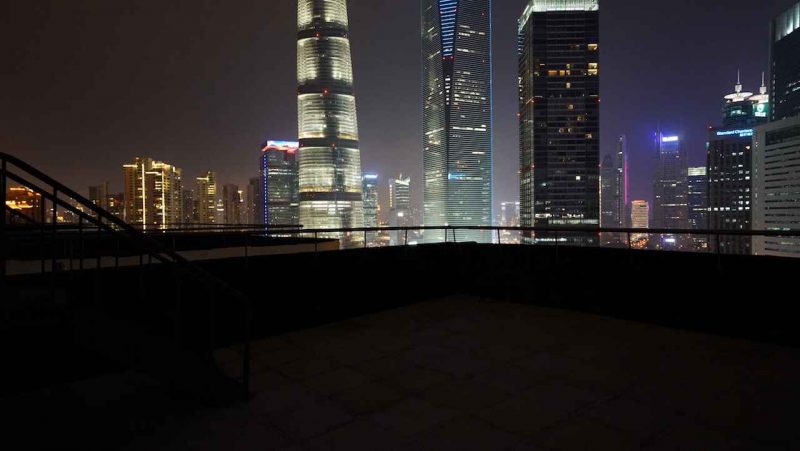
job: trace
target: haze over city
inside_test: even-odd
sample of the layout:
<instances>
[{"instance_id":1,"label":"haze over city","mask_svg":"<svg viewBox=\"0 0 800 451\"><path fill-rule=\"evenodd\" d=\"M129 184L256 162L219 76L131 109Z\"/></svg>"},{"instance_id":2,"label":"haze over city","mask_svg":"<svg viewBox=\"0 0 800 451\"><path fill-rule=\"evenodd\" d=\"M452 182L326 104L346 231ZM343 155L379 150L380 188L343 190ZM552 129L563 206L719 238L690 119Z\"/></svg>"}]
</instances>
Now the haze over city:
<instances>
[{"instance_id":1,"label":"haze over city","mask_svg":"<svg viewBox=\"0 0 800 451\"><path fill-rule=\"evenodd\" d=\"M259 145L266 139L297 139L296 60L296 5L291 0L173 1L108 2L99 0L45 1L11 0L3 8L0 47L9 62L0 74L3 85L9 87L0 109L0 144L49 172L59 172L67 184L77 187L109 181L114 191L122 190L122 165L137 155L146 155L181 166L187 181L209 169L217 171L219 182L243 185L258 172ZM652 134L659 123L664 132L681 135L692 165L704 165L707 128L721 120L723 96L732 92L740 69L745 90L757 91L762 71L768 70L769 20L792 4L792 0L703 2L684 0L646 3L624 0L605 0L602 5L601 154L613 152L617 135L629 135L631 198L651 199L655 149ZM411 175L415 204L422 203L421 80L418 1L351 0L349 8L363 171L381 175L381 205L386 205L388 179L402 173ZM494 203L519 200L518 172L519 168L516 24L524 2L513 0L495 0L493 21L494 95Z\"/></svg>"}]
</instances>

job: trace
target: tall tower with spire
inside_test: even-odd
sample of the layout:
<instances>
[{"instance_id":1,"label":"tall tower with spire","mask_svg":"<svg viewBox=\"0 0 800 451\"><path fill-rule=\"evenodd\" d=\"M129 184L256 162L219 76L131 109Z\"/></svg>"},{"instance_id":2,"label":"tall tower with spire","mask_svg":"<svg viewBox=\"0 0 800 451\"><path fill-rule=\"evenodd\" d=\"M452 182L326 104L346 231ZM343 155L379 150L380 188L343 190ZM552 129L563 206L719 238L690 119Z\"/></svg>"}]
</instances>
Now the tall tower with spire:
<instances>
[{"instance_id":1,"label":"tall tower with spire","mask_svg":"<svg viewBox=\"0 0 800 451\"><path fill-rule=\"evenodd\" d=\"M768 122L769 100L763 74L759 95L744 91L740 74L737 74L737 82L733 93L724 97L722 127L709 127L709 136L707 160L709 215L709 228L715 230L752 230L752 194L753 190L752 157L754 127ZM750 237L722 236L719 242L720 252L735 254L751 254Z\"/></svg>"},{"instance_id":2,"label":"tall tower with spire","mask_svg":"<svg viewBox=\"0 0 800 451\"><path fill-rule=\"evenodd\" d=\"M298 28L297 59L299 140L298 165L299 191L299 221L305 229L355 228L363 226L362 176L350 46L347 7L347 0L298 0Z\"/></svg>"}]
</instances>

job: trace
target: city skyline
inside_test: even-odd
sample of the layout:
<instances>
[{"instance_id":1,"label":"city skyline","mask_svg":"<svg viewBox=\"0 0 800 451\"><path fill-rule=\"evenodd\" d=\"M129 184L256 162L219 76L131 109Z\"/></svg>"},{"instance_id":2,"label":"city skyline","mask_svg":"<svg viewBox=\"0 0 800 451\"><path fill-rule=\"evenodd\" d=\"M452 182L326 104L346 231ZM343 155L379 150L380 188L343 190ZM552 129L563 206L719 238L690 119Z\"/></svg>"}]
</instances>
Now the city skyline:
<instances>
[{"instance_id":1,"label":"city skyline","mask_svg":"<svg viewBox=\"0 0 800 451\"><path fill-rule=\"evenodd\" d=\"M12 70L2 76L9 85L19 86L2 110L2 144L46 169L65 168L65 182L79 186L110 181L112 193L123 190L116 176L118 165L142 153L180 166L188 176L210 168L218 172L219 182L245 186L256 171L258 156L252 147L266 136L292 136L295 129L294 71L285 69L295 63L294 4L260 4L253 15L269 19L248 32L226 33L225 19L235 12L249 11L252 5L234 5L218 18L200 21L202 33L189 33L187 38L173 33L190 27L181 20L168 30L155 11L167 17L195 14L183 3L155 10L141 5L126 11L117 31L102 24L102 18L119 16L116 5L97 6L86 0L73 3L75 9L47 1L37 10L12 2L18 19L6 27L28 48L40 49L37 61L11 48ZM652 145L648 145L656 124L683 136L691 166L704 162L706 126L714 124L719 114L718 96L728 88L737 68L742 67L742 80L747 89L757 88L761 72L768 66L767 40L771 20L795 2L777 1L756 5L741 1L703 7L680 1L661 11L662 5L652 5L656 13L638 18L624 33L616 26L634 15L631 2L604 0L601 18L602 56L604 62L601 155L612 152L616 134L630 135L631 198L651 198ZM349 3L357 44L353 46L354 70L365 74L357 80L365 171L387 175L404 172L421 181L421 120L419 116L418 3L401 9L391 2L353 0ZM517 199L516 75L515 22L523 6L515 2L494 2L495 99L495 217L500 203ZM728 16L725 28L740 21L753 31L746 36L707 41L697 48L665 48L678 33L668 26L679 18L688 20L677 42L686 42L718 25L710 17ZM189 52L178 58L172 49L158 49L151 37L135 44L139 26L146 23L162 38ZM375 63L386 50L397 63L396 89L384 90L379 83L391 72ZM76 47L77 42L104 40L119 54L132 55L134 63L146 55L154 61L146 66L125 62L94 45ZM75 13L88 10L81 32L53 41L55 31L71 29ZM647 62L634 80L623 70L631 57ZM228 62L221 56L235 49L248 64ZM153 92L132 106L127 93ZM40 67L43 61L60 67L58 77ZM77 99L74 94L91 81L96 87ZM687 65L701 67L689 81L683 71ZM246 57L261 52L267 55L265 63ZM392 42L381 42L383 32L393 32ZM194 49L202 44L211 44L201 55ZM396 12L390 22L381 18L390 10ZM631 33L638 33L636 43L622 37ZM382 117L377 113L390 104L392 111ZM96 162L88 156L99 152L105 156ZM414 193L415 203L421 205L421 189ZM73 60L56 64L65 52ZM46 111L29 122L33 110ZM675 101L672 93L677 90L685 94ZM167 92L167 87L179 84L181 88ZM667 63L681 56L682 64ZM64 82L75 87L63 91ZM30 97L33 87L41 91ZM116 88L125 84L126 93Z\"/></svg>"}]
</instances>

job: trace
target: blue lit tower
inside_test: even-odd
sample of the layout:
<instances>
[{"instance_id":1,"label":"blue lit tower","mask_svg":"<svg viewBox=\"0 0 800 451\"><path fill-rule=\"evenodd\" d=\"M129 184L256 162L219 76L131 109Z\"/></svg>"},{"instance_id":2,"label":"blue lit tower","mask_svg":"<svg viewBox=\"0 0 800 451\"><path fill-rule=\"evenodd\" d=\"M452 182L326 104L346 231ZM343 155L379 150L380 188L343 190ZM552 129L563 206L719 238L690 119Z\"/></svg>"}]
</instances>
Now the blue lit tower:
<instances>
[{"instance_id":1,"label":"blue lit tower","mask_svg":"<svg viewBox=\"0 0 800 451\"><path fill-rule=\"evenodd\" d=\"M299 213L300 224L306 229L351 228L363 226L362 178L351 58L346 0L298 0L298 33L297 56L299 145L298 165L300 198Z\"/></svg>"},{"instance_id":2,"label":"blue lit tower","mask_svg":"<svg viewBox=\"0 0 800 451\"><path fill-rule=\"evenodd\" d=\"M424 225L429 226L454 225L490 226L492 216L492 117L491 0L421 0L422 53L424 205ZM467 232L457 238L483 242L490 241L491 235L487 232ZM444 240L444 232L425 231L425 240L429 242Z\"/></svg>"}]
</instances>

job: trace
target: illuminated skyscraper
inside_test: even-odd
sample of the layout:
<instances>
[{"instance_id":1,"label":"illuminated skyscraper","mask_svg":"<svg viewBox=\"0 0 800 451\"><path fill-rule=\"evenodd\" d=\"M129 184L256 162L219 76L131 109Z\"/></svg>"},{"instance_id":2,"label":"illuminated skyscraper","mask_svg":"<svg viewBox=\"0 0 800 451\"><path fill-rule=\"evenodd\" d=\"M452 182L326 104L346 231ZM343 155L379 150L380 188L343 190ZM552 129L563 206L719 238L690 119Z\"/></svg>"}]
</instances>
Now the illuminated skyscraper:
<instances>
[{"instance_id":1,"label":"illuminated skyscraper","mask_svg":"<svg viewBox=\"0 0 800 451\"><path fill-rule=\"evenodd\" d=\"M262 146L261 169L262 190L264 202L262 208L264 216L261 222L268 225L279 225L283 226L298 225L299 217L298 167L297 163L298 143L287 141L268 141Z\"/></svg>"},{"instance_id":2,"label":"illuminated skyscraper","mask_svg":"<svg viewBox=\"0 0 800 451\"><path fill-rule=\"evenodd\" d=\"M753 228L757 230L791 230L796 231L800 229L800 156L800 115L757 127L754 141L753 160ZM788 237L753 237L753 253L759 255L770 255L800 258L800 238Z\"/></svg>"},{"instance_id":3,"label":"illuminated skyscraper","mask_svg":"<svg viewBox=\"0 0 800 451\"><path fill-rule=\"evenodd\" d=\"M307 229L336 228L355 228L363 226L363 212L361 164L349 36L347 5L346 0L298 0L298 32L297 55L299 142L300 147L298 161L299 183L299 222Z\"/></svg>"},{"instance_id":4,"label":"illuminated skyscraper","mask_svg":"<svg viewBox=\"0 0 800 451\"><path fill-rule=\"evenodd\" d=\"M379 226L379 217L378 180L378 175L374 174L364 174L363 179L363 198L364 220L364 227L374 228Z\"/></svg>"},{"instance_id":5,"label":"illuminated skyscraper","mask_svg":"<svg viewBox=\"0 0 800 451\"><path fill-rule=\"evenodd\" d=\"M635 200L631 202L630 213L630 227L634 229L648 229L650 225L650 210L649 203L644 200ZM647 235L641 234L636 234L631 237L632 241L637 241L647 237Z\"/></svg>"},{"instance_id":6,"label":"illuminated skyscraper","mask_svg":"<svg viewBox=\"0 0 800 451\"><path fill-rule=\"evenodd\" d=\"M654 228L671 229L688 229L688 201L687 180L688 162L681 143L680 136L668 136L658 132L656 136L657 156L657 166L654 181L654 202L651 222Z\"/></svg>"},{"instance_id":7,"label":"illuminated skyscraper","mask_svg":"<svg viewBox=\"0 0 800 451\"><path fill-rule=\"evenodd\" d=\"M627 135L622 135L618 137L615 164L615 172L616 174L614 188L614 218L618 224L617 227L623 228L627 226L628 222L627 208L628 204L628 193L629 185L627 139Z\"/></svg>"},{"instance_id":8,"label":"illuminated skyscraper","mask_svg":"<svg viewBox=\"0 0 800 451\"><path fill-rule=\"evenodd\" d=\"M688 168L688 209L689 228L699 230L708 230L708 184L707 169L704 165L700 167L692 167Z\"/></svg>"},{"instance_id":9,"label":"illuminated skyscraper","mask_svg":"<svg viewBox=\"0 0 800 451\"><path fill-rule=\"evenodd\" d=\"M800 115L800 1L776 18L772 23L771 60L771 91L773 96L771 120L775 121Z\"/></svg>"},{"instance_id":10,"label":"illuminated skyscraper","mask_svg":"<svg viewBox=\"0 0 800 451\"><path fill-rule=\"evenodd\" d=\"M136 157L133 163L123 166L125 185L124 197L125 201L125 219L128 223L146 228L171 228L181 223L183 215L182 188L181 169L166 163L155 161L147 157Z\"/></svg>"},{"instance_id":11,"label":"illuminated skyscraper","mask_svg":"<svg viewBox=\"0 0 800 451\"><path fill-rule=\"evenodd\" d=\"M413 217L411 205L411 178L402 175L390 181L389 188L389 202L390 216L389 225L392 227L410 227L415 225L415 218ZM390 234L392 245L403 244L405 237L403 232L396 231Z\"/></svg>"},{"instance_id":12,"label":"illuminated skyscraper","mask_svg":"<svg viewBox=\"0 0 800 451\"><path fill-rule=\"evenodd\" d=\"M492 0L422 0L423 130L424 208L424 222L426 226L458 225L490 226L492 221L492 71L491 38ZM474 231L461 234L458 239L486 242L492 240L489 232ZM425 231L425 240L429 242L444 240L444 231Z\"/></svg>"},{"instance_id":13,"label":"illuminated skyscraper","mask_svg":"<svg viewBox=\"0 0 800 451\"><path fill-rule=\"evenodd\" d=\"M707 169L705 166L688 168L687 186L688 216L689 228L695 230L708 230L708 184ZM707 250L709 243L707 235L692 235L692 246L694 250Z\"/></svg>"},{"instance_id":14,"label":"illuminated skyscraper","mask_svg":"<svg viewBox=\"0 0 800 451\"><path fill-rule=\"evenodd\" d=\"M603 228L614 228L619 226L619 218L614 215L617 213L616 206L616 193L615 184L617 175L614 164L614 157L611 155L606 155L603 159L600 174L600 200L601 210L600 223Z\"/></svg>"},{"instance_id":15,"label":"illuminated skyscraper","mask_svg":"<svg viewBox=\"0 0 800 451\"><path fill-rule=\"evenodd\" d=\"M709 214L709 228L716 230L752 230L752 155L754 127L766 123L769 107L769 97L763 81L758 95L744 91L741 83L738 79L734 93L725 96L723 121L721 127L710 128L707 154ZM751 254L751 241L750 237L734 236L722 236L719 241L721 253Z\"/></svg>"},{"instance_id":16,"label":"illuminated skyscraper","mask_svg":"<svg viewBox=\"0 0 800 451\"><path fill-rule=\"evenodd\" d=\"M521 225L526 227L535 226L598 226L600 222L599 176L600 164L599 147L600 129L599 0L529 0L519 21L519 77L520 177Z\"/></svg>"},{"instance_id":17,"label":"illuminated skyscraper","mask_svg":"<svg viewBox=\"0 0 800 451\"><path fill-rule=\"evenodd\" d=\"M217 224L217 189L216 176L213 171L207 171L206 173L196 178L196 190L195 194L196 210L196 222L202 225Z\"/></svg>"}]
</instances>

